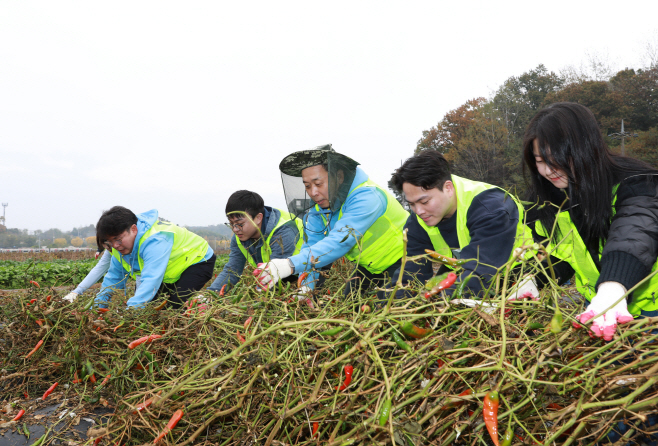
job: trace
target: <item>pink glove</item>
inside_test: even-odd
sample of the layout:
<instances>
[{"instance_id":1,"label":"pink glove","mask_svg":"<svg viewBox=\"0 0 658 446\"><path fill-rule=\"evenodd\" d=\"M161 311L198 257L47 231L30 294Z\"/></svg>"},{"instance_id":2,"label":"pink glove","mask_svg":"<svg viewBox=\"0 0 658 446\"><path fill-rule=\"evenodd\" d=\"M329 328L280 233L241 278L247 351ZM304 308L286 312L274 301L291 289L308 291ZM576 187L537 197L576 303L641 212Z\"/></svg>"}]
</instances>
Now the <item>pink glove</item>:
<instances>
[{"instance_id":1,"label":"pink glove","mask_svg":"<svg viewBox=\"0 0 658 446\"><path fill-rule=\"evenodd\" d=\"M595 337L602 337L607 341L611 341L615 333L617 325L629 322L633 320L633 316L628 312L626 298L623 299L613 306L626 292L625 287L616 282L604 282L599 286L597 294L593 298L591 302L583 313L577 316L577 320L584 323L595 317L591 330ZM574 323L574 328L580 328L580 324Z\"/></svg>"}]
</instances>

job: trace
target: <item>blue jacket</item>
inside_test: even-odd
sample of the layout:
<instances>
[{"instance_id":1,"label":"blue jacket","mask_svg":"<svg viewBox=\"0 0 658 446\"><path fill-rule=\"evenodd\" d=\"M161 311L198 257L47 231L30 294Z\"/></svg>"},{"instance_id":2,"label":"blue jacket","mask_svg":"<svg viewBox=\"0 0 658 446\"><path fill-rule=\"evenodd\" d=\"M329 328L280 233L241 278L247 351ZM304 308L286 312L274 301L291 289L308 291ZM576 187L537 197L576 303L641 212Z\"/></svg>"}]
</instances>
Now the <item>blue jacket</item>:
<instances>
[{"instance_id":1,"label":"blue jacket","mask_svg":"<svg viewBox=\"0 0 658 446\"><path fill-rule=\"evenodd\" d=\"M137 215L138 219L137 226L138 230L132 252L122 257L124 261L130 265L133 271L141 273L141 283L134 296L127 301L127 306L142 306L154 299L162 283L174 242L172 233L160 232L148 238L140 247L139 242L142 236L158 220L158 211L154 209ZM107 302L111 293L118 289L125 290L125 285L128 277L128 273L116 258L112 257L110 267L103 281L101 289L96 298L96 302L102 305ZM213 255L213 250L209 247L205 257L199 262L207 260ZM140 272L138 256L141 256L144 262L144 270Z\"/></svg>"},{"instance_id":2,"label":"blue jacket","mask_svg":"<svg viewBox=\"0 0 658 446\"><path fill-rule=\"evenodd\" d=\"M311 271L311 257L316 261L314 265L316 269L329 265L343 256L353 248L356 243L355 237L345 237L352 230L359 234L363 234L385 213L387 205L387 197L377 189L364 187L354 191L355 187L368 180L368 175L358 166L350 190L350 194L341 208L344 216L338 221L340 210L333 212L329 209L317 211L314 206L304 217L304 226L307 239L297 255L290 257L295 269L295 274L300 274L305 271ZM315 272L310 273L304 284L313 289L319 273Z\"/></svg>"},{"instance_id":3,"label":"blue jacket","mask_svg":"<svg viewBox=\"0 0 658 446\"><path fill-rule=\"evenodd\" d=\"M239 248L235 235L231 240L229 258L222 271L208 289L214 291L219 292L224 284L234 284L238 282L246 264L247 260ZM273 235L270 243L271 249L271 254L270 259L282 259L287 258L293 254L295 250L296 244L300 236L298 229L294 224L284 224L277 229ZM280 210L265 206L265 212L261 226L265 228L263 232L263 236L257 240L251 240L244 243L248 252L254 259L256 263L262 263L261 248L264 241L274 229L280 218Z\"/></svg>"}]
</instances>

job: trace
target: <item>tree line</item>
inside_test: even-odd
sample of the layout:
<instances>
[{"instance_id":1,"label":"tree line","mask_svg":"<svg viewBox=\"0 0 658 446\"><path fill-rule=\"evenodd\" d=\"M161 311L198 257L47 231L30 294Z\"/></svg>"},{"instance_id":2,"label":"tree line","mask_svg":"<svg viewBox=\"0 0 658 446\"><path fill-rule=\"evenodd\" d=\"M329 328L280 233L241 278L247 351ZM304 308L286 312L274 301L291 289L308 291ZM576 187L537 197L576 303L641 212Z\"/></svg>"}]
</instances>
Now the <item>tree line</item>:
<instances>
[{"instance_id":1,"label":"tree line","mask_svg":"<svg viewBox=\"0 0 658 446\"><path fill-rule=\"evenodd\" d=\"M625 154L645 161L658 168L658 65L654 61L650 67L639 69L625 68L604 79L598 79L572 72L556 74L541 64L534 69L520 75L508 78L489 99L482 97L471 99L445 115L436 126L422 132L422 137L417 144L415 153L424 150L438 150L448 159L455 174L475 180L482 181L522 193L525 189L522 167L522 140L526 126L537 111L552 103L566 101L579 103L590 108L595 115L608 144L613 151L620 152L621 140L607 135L621 132L622 119L625 131L633 135L624 139Z\"/></svg>"}]
</instances>

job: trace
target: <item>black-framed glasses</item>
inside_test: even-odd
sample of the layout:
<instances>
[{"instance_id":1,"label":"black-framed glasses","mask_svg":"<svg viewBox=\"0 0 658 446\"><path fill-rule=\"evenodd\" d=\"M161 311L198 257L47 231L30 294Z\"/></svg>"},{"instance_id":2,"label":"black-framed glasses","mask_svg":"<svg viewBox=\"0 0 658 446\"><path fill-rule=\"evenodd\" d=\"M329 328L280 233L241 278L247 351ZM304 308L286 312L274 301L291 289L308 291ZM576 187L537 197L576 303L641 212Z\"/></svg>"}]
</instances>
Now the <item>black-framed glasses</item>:
<instances>
[{"instance_id":1,"label":"black-framed glasses","mask_svg":"<svg viewBox=\"0 0 658 446\"><path fill-rule=\"evenodd\" d=\"M231 223L224 223L228 228L235 232L236 231L240 231L246 223L247 222L244 222L240 224L238 223L233 224Z\"/></svg>"}]
</instances>

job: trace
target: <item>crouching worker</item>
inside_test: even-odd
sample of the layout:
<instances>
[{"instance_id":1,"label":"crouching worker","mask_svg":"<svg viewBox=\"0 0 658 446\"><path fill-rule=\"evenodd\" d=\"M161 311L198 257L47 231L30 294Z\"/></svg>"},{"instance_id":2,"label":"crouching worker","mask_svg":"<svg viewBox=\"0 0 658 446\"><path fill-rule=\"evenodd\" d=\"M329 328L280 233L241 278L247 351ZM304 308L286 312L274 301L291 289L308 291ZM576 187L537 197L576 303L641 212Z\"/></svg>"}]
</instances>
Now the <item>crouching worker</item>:
<instances>
[{"instance_id":1,"label":"crouching worker","mask_svg":"<svg viewBox=\"0 0 658 446\"><path fill-rule=\"evenodd\" d=\"M102 214L96 226L97 238L103 243L111 247L113 257L108 271L102 283L102 291L97 295L96 302L102 305L107 302L111 293L118 289L124 289L128 275L134 278L136 274L141 274L141 283L134 296L128 300L127 306L142 306L162 294L167 294L169 303L174 308L179 308L195 291L199 291L212 277L216 257L213 251L204 239L186 229L165 221L159 220L157 210L153 210L137 215L125 207L115 206Z\"/></svg>"},{"instance_id":2,"label":"crouching worker","mask_svg":"<svg viewBox=\"0 0 658 446\"><path fill-rule=\"evenodd\" d=\"M517 200L498 187L452 175L447 160L436 150L426 150L406 160L393 174L390 184L402 194L414 213L408 219L404 227L408 229L407 255L412 256L425 254L427 248L447 257L461 259L473 259L462 265L462 279L469 277L465 287L472 295L480 298L498 269L512 259L514 248L533 243L532 234L524 224L522 206ZM406 263L405 270L408 274L415 274L421 282L429 280L433 276L432 263L428 260ZM534 298L539 294L532 280L527 280L515 291L521 295L529 291ZM466 299L456 302L473 306L481 302ZM446 267L442 267L439 273L450 270Z\"/></svg>"},{"instance_id":3,"label":"crouching worker","mask_svg":"<svg viewBox=\"0 0 658 446\"><path fill-rule=\"evenodd\" d=\"M355 161L334 151L330 144L315 149L296 152L286 157L280 164L286 198L290 211L298 215L308 210L304 218L305 241L299 253L288 258L270 261L261 271L256 271L263 286L270 287L280 280L293 274L310 273L302 290L303 294L314 288L319 274L312 270L324 268L344 256L358 265L352 280L348 281L345 291L346 295L359 287L386 286L394 270L398 268L403 254L403 243L402 228L409 214L392 195L374 183Z\"/></svg>"},{"instance_id":4,"label":"crouching worker","mask_svg":"<svg viewBox=\"0 0 658 446\"><path fill-rule=\"evenodd\" d=\"M266 263L274 259L285 259L298 253L302 244L303 232L302 221L286 211L281 210L264 205L264 201L259 194L245 190L234 192L229 198L225 210L229 222L228 225L236 235L231 239L229 259L222 271L208 289L218 292L227 284L237 284L247 262L255 268L260 263ZM297 280L289 276L290 281Z\"/></svg>"}]
</instances>

